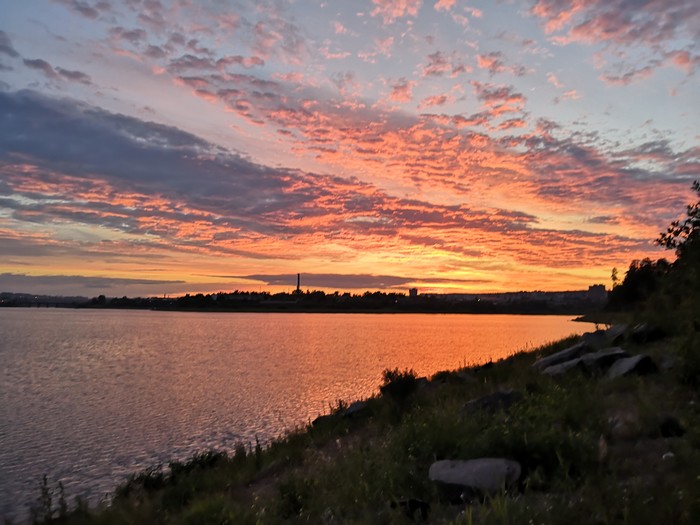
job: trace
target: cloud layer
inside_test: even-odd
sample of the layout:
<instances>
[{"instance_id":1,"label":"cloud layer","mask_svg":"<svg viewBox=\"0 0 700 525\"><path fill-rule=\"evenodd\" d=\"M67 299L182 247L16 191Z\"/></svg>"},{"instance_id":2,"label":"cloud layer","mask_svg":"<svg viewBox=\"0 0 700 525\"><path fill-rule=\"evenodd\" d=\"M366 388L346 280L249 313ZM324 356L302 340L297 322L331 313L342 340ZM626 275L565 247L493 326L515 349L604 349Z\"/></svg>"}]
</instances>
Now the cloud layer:
<instances>
[{"instance_id":1,"label":"cloud layer","mask_svg":"<svg viewBox=\"0 0 700 525\"><path fill-rule=\"evenodd\" d=\"M319 276L317 287L367 286L482 291L579 288L606 280L612 266L625 266L633 258L662 255L650 242L684 206L691 180L700 176L697 115L689 103L696 84L698 7L692 1L644 2L633 9L627 2L538 1L517 12L504 5L480 10L455 2L369 1L333 10L319 7L312 25L303 7L264 1L247 10L223 3L57 0L42 19L47 34L29 40L30 12L14 7L6 27L0 23L0 68L8 72L0 87L0 273L18 277L17 287L33 276L138 279L179 290L248 287L250 275L271 287L282 286L277 277L301 272ZM90 32L54 24L49 17L90 22ZM222 281L214 275L245 276Z\"/></svg>"}]
</instances>

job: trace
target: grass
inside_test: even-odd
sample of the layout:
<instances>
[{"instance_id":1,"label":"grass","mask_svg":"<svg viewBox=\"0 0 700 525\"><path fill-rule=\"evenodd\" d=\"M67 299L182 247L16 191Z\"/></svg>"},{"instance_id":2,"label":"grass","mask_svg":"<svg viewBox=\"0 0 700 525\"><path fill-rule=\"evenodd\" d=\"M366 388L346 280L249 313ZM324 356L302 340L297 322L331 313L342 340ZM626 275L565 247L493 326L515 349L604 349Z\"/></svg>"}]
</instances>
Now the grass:
<instances>
[{"instance_id":1,"label":"grass","mask_svg":"<svg viewBox=\"0 0 700 525\"><path fill-rule=\"evenodd\" d=\"M88 510L84 505L74 511L52 508L51 488L45 485L43 511L36 513L37 523L106 524L139 523L185 524L348 523L396 524L422 522L421 514L408 512L407 500L429 503L428 523L468 524L542 523L546 524L597 523L700 523L700 351L697 336L680 336L642 345L624 344L630 353L643 352L671 367L659 374L610 380L587 377L575 372L560 379L545 376L530 366L538 358L571 345L576 339L562 341L485 366L440 372L427 381L419 381L411 371L387 370L379 396L369 399L360 417L343 417L347 403L341 402L322 423L297 430L265 447L237 447L234 453L206 452L180 463L158 466L135 475L117 489L111 504ZM480 457L505 457L519 461L524 470L516 490L459 504L427 478L430 463L440 459L467 459ZM508 408L482 409L465 407L467 401L505 389L522 393ZM682 435L663 435L670 419Z\"/></svg>"}]
</instances>

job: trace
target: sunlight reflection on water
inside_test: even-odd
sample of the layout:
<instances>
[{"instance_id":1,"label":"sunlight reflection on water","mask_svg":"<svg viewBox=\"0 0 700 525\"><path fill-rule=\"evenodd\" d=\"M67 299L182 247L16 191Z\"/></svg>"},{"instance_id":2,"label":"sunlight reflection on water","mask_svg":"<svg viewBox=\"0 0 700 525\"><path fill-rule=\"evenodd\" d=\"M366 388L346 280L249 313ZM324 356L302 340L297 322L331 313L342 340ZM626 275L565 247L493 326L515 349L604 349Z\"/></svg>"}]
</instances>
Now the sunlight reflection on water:
<instances>
[{"instance_id":1,"label":"sunlight reflection on water","mask_svg":"<svg viewBox=\"0 0 700 525\"><path fill-rule=\"evenodd\" d=\"M45 474L53 481L63 480L68 496L85 495L93 502L103 497L131 473L157 463L186 458L199 451L212 448L231 450L239 442L267 441L322 414L339 399L352 400L377 393L384 368L413 368L420 376L498 358L589 329L589 325L554 316L382 314L219 314L136 311L95 311L4 309L0 318L0 358L4 364L0 379L0 517L25 517L28 503L37 499L40 479Z\"/></svg>"}]
</instances>

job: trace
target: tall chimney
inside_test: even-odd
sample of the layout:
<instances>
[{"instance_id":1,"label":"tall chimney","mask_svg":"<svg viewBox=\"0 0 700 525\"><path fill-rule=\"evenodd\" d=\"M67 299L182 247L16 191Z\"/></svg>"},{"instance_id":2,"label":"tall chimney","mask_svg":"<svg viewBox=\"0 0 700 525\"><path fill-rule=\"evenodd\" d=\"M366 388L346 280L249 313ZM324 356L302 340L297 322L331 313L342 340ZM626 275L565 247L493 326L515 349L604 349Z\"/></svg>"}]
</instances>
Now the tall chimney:
<instances>
[{"instance_id":1,"label":"tall chimney","mask_svg":"<svg viewBox=\"0 0 700 525\"><path fill-rule=\"evenodd\" d=\"M297 284L296 291L297 293L301 293L300 286L300 273L298 273L297 276Z\"/></svg>"}]
</instances>

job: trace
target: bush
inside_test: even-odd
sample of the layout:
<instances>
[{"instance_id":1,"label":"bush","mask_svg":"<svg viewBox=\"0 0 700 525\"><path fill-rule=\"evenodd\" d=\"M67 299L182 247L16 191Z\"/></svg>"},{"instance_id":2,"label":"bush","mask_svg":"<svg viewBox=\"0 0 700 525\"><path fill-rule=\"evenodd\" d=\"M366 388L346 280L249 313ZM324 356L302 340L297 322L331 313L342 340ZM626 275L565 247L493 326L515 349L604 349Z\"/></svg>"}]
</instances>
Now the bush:
<instances>
[{"instance_id":1,"label":"bush","mask_svg":"<svg viewBox=\"0 0 700 525\"><path fill-rule=\"evenodd\" d=\"M387 369L383 371L383 382L380 388L380 392L384 395L398 401L406 400L417 388L418 384L416 375L413 370L405 370L400 372L398 368L392 369Z\"/></svg>"}]
</instances>

